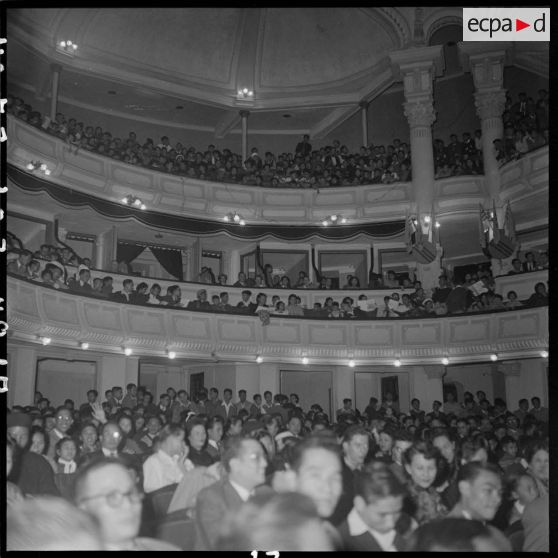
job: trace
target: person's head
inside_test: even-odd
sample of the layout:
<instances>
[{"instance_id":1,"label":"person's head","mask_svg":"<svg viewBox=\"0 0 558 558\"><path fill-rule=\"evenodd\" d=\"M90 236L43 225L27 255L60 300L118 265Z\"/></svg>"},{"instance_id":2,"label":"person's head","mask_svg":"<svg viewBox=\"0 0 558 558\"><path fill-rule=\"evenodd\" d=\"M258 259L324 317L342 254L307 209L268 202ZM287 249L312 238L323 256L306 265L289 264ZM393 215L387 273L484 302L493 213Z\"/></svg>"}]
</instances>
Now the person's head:
<instances>
[{"instance_id":1,"label":"person's head","mask_svg":"<svg viewBox=\"0 0 558 558\"><path fill-rule=\"evenodd\" d=\"M71 461L75 459L77 452L77 447L75 442L72 438L68 437L64 437L57 442L55 451L58 458L62 459L66 461Z\"/></svg>"},{"instance_id":2,"label":"person's head","mask_svg":"<svg viewBox=\"0 0 558 558\"><path fill-rule=\"evenodd\" d=\"M95 447L96 443L98 439L98 435L97 430L94 424L90 423L86 423L82 425L80 433L80 439L82 442L84 447L91 448Z\"/></svg>"},{"instance_id":3,"label":"person's head","mask_svg":"<svg viewBox=\"0 0 558 558\"><path fill-rule=\"evenodd\" d=\"M267 414L265 414L261 419L266 429L274 439L279 431L280 426L278 417Z\"/></svg>"},{"instance_id":4,"label":"person's head","mask_svg":"<svg viewBox=\"0 0 558 558\"><path fill-rule=\"evenodd\" d=\"M164 393L160 395L160 399L159 404L163 407L167 408L170 404L170 398L168 394L166 393Z\"/></svg>"},{"instance_id":5,"label":"person's head","mask_svg":"<svg viewBox=\"0 0 558 558\"><path fill-rule=\"evenodd\" d=\"M540 398L535 396L531 398L531 402L532 406L536 409L540 408L541 404Z\"/></svg>"},{"instance_id":6,"label":"person's head","mask_svg":"<svg viewBox=\"0 0 558 558\"><path fill-rule=\"evenodd\" d=\"M406 491L404 486L386 464L376 462L369 465L361 472L355 472L354 491L354 508L362 520L370 529L383 534L393 531L401 515Z\"/></svg>"},{"instance_id":7,"label":"person's head","mask_svg":"<svg viewBox=\"0 0 558 558\"><path fill-rule=\"evenodd\" d=\"M119 400L122 399L123 393L122 387L118 386L114 386L112 389L112 393L113 397Z\"/></svg>"},{"instance_id":8,"label":"person's head","mask_svg":"<svg viewBox=\"0 0 558 558\"><path fill-rule=\"evenodd\" d=\"M190 447L200 452L204 447L206 443L207 439L207 433L204 421L203 420L194 418L189 420L186 424L187 440L189 447Z\"/></svg>"},{"instance_id":9,"label":"person's head","mask_svg":"<svg viewBox=\"0 0 558 558\"><path fill-rule=\"evenodd\" d=\"M133 475L118 459L101 459L92 461L78 470L75 482L75 503L78 508L88 513L99 522L103 539L107 547L111 547L125 544L137 537L140 527L142 511L142 493L137 489Z\"/></svg>"},{"instance_id":10,"label":"person's head","mask_svg":"<svg viewBox=\"0 0 558 558\"><path fill-rule=\"evenodd\" d=\"M521 504L526 506L540 496L539 491L537 487L536 482L532 476L527 473L523 473L513 476L508 479L508 487L509 493L512 499L517 501Z\"/></svg>"},{"instance_id":11,"label":"person's head","mask_svg":"<svg viewBox=\"0 0 558 558\"><path fill-rule=\"evenodd\" d=\"M491 464L482 464L478 462L469 462L460 468L457 478L457 482L460 495L460 502L464 510L468 512L472 518L482 521L491 521L494 517L500 505L502 496L502 484L499 469L495 466Z\"/></svg>"},{"instance_id":12,"label":"person's head","mask_svg":"<svg viewBox=\"0 0 558 558\"><path fill-rule=\"evenodd\" d=\"M159 449L171 457L187 455L187 448L184 440L185 438L185 434L184 430L181 426L174 424L168 424L162 428L158 435Z\"/></svg>"},{"instance_id":13,"label":"person's head","mask_svg":"<svg viewBox=\"0 0 558 558\"><path fill-rule=\"evenodd\" d=\"M525 451L525 459L527 462L529 471L538 479L544 482L548 482L549 478L549 458L548 443L545 441L535 441L528 446Z\"/></svg>"},{"instance_id":14,"label":"person's head","mask_svg":"<svg viewBox=\"0 0 558 558\"><path fill-rule=\"evenodd\" d=\"M73 416L72 411L65 406L60 406L56 411L55 417L56 421L55 426L57 430L63 434L66 434L72 425L73 423Z\"/></svg>"},{"instance_id":15,"label":"person's head","mask_svg":"<svg viewBox=\"0 0 558 558\"><path fill-rule=\"evenodd\" d=\"M334 437L330 436L312 435L296 444L292 450L290 467L293 475L293 488L298 492L309 496L314 502L321 518L328 518L333 512L342 493L342 467L339 447Z\"/></svg>"},{"instance_id":16,"label":"person's head","mask_svg":"<svg viewBox=\"0 0 558 558\"><path fill-rule=\"evenodd\" d=\"M413 445L414 438L409 432L404 430L400 430L395 434L393 446L391 454L392 458L395 463L399 465L403 465L403 455L407 449Z\"/></svg>"},{"instance_id":17,"label":"person's head","mask_svg":"<svg viewBox=\"0 0 558 558\"><path fill-rule=\"evenodd\" d=\"M224 419L220 416L216 415L209 420L207 424L207 433L208 439L218 443L222 440L224 433Z\"/></svg>"},{"instance_id":18,"label":"person's head","mask_svg":"<svg viewBox=\"0 0 558 558\"><path fill-rule=\"evenodd\" d=\"M87 392L87 399L89 403L94 403L96 400L98 396L98 394L97 390L92 389Z\"/></svg>"},{"instance_id":19,"label":"person's head","mask_svg":"<svg viewBox=\"0 0 558 558\"><path fill-rule=\"evenodd\" d=\"M458 436L462 438L466 438L469 434L469 428L470 428L468 423L467 420L463 419L458 419L456 428Z\"/></svg>"},{"instance_id":20,"label":"person's head","mask_svg":"<svg viewBox=\"0 0 558 558\"><path fill-rule=\"evenodd\" d=\"M246 397L247 395L246 390L242 389L240 390L239 390L238 394L240 402L244 403L246 401Z\"/></svg>"},{"instance_id":21,"label":"person's head","mask_svg":"<svg viewBox=\"0 0 558 558\"><path fill-rule=\"evenodd\" d=\"M102 426L100 434L101 447L111 451L116 451L123 437L122 432L120 428L116 422L110 421Z\"/></svg>"},{"instance_id":22,"label":"person's head","mask_svg":"<svg viewBox=\"0 0 558 558\"><path fill-rule=\"evenodd\" d=\"M118 425L122 432L123 436L128 436L133 435L134 424L131 416L126 415L122 415L118 420Z\"/></svg>"},{"instance_id":23,"label":"person's head","mask_svg":"<svg viewBox=\"0 0 558 558\"><path fill-rule=\"evenodd\" d=\"M239 436L232 436L226 440L222 460L222 464L229 475L229 479L250 491L265 481L265 470L267 465L267 461L264 448L258 441L248 438L243 438Z\"/></svg>"},{"instance_id":24,"label":"person's head","mask_svg":"<svg viewBox=\"0 0 558 558\"><path fill-rule=\"evenodd\" d=\"M304 495L292 492L288 492L250 499L238 512L225 521L216 545L216 551L242 551L247 552L255 548L272 548L278 551L332 551L333 547L330 537L324 528L317 513L316 508L311 499Z\"/></svg>"},{"instance_id":25,"label":"person's head","mask_svg":"<svg viewBox=\"0 0 558 558\"><path fill-rule=\"evenodd\" d=\"M232 397L232 390L229 388L225 388L223 392L223 396L224 402L228 404L231 401Z\"/></svg>"},{"instance_id":26,"label":"person's head","mask_svg":"<svg viewBox=\"0 0 558 558\"><path fill-rule=\"evenodd\" d=\"M295 436L299 436L302 430L302 422L299 416L298 415L294 415L288 420L287 425L287 429Z\"/></svg>"},{"instance_id":27,"label":"person's head","mask_svg":"<svg viewBox=\"0 0 558 558\"><path fill-rule=\"evenodd\" d=\"M351 468L356 469L360 468L363 464L369 449L369 437L367 432L361 426L356 425L348 427L343 436L342 447L345 458Z\"/></svg>"},{"instance_id":28,"label":"person's head","mask_svg":"<svg viewBox=\"0 0 558 558\"><path fill-rule=\"evenodd\" d=\"M254 404L258 407L260 407L262 404L262 398L261 394L254 394L253 398Z\"/></svg>"},{"instance_id":29,"label":"person's head","mask_svg":"<svg viewBox=\"0 0 558 558\"><path fill-rule=\"evenodd\" d=\"M136 384L132 383L128 383L126 387L127 393L128 394L133 397L136 397L137 395L137 388Z\"/></svg>"},{"instance_id":30,"label":"person's head","mask_svg":"<svg viewBox=\"0 0 558 558\"><path fill-rule=\"evenodd\" d=\"M272 392L267 390L264 393L264 399L268 405L272 403Z\"/></svg>"},{"instance_id":31,"label":"person's head","mask_svg":"<svg viewBox=\"0 0 558 558\"><path fill-rule=\"evenodd\" d=\"M461 463L463 464L471 462L477 462L485 465L488 461L488 450L487 452L488 445L485 439L481 436L477 436L472 439L466 439L461 446L461 457L462 455Z\"/></svg>"},{"instance_id":32,"label":"person's head","mask_svg":"<svg viewBox=\"0 0 558 558\"><path fill-rule=\"evenodd\" d=\"M444 518L425 523L418 528L411 536L410 550L416 552L512 552L511 544L501 531L480 521L458 518Z\"/></svg>"},{"instance_id":33,"label":"person's head","mask_svg":"<svg viewBox=\"0 0 558 558\"><path fill-rule=\"evenodd\" d=\"M439 450L429 442L421 441L414 443L411 447L406 450L404 454L404 461L405 469L414 484L425 489L429 488L433 483L436 477L438 469L438 463L441 456Z\"/></svg>"},{"instance_id":34,"label":"person's head","mask_svg":"<svg viewBox=\"0 0 558 558\"><path fill-rule=\"evenodd\" d=\"M448 464L453 464L455 459L456 451L456 444L451 435L448 431L444 430L434 432L432 439L432 444L439 450L442 456Z\"/></svg>"},{"instance_id":35,"label":"person's head","mask_svg":"<svg viewBox=\"0 0 558 558\"><path fill-rule=\"evenodd\" d=\"M391 455L394 444L395 438L395 433L391 428L387 427L380 432L378 444L381 451L385 454L389 456Z\"/></svg>"},{"instance_id":36,"label":"person's head","mask_svg":"<svg viewBox=\"0 0 558 558\"><path fill-rule=\"evenodd\" d=\"M7 550L32 551L57 551L104 550L102 538L97 521L86 513L75 508L72 504L61 498L49 496L36 496L31 499L26 499L11 506L6 518Z\"/></svg>"},{"instance_id":37,"label":"person's head","mask_svg":"<svg viewBox=\"0 0 558 558\"><path fill-rule=\"evenodd\" d=\"M31 444L29 450L30 451L37 454L44 455L48 450L49 438L41 427L33 426L30 432Z\"/></svg>"},{"instance_id":38,"label":"person's head","mask_svg":"<svg viewBox=\"0 0 558 558\"><path fill-rule=\"evenodd\" d=\"M500 442L500 447L504 453L513 457L517 457L516 456L518 452L518 448L517 441L513 437L509 436L505 436Z\"/></svg>"}]
</instances>

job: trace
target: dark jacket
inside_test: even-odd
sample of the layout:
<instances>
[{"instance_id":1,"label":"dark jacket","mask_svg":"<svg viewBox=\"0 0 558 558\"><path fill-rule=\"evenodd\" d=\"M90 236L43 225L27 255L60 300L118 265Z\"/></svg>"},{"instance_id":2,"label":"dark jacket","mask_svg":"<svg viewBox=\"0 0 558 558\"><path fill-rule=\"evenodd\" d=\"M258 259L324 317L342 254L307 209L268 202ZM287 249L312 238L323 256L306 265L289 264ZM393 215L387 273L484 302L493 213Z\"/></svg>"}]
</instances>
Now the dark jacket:
<instances>
[{"instance_id":1,"label":"dark jacket","mask_svg":"<svg viewBox=\"0 0 558 558\"><path fill-rule=\"evenodd\" d=\"M55 482L53 469L47 460L41 455L27 451L21 457L20 463L17 471L11 472L11 477L23 493L25 495L39 496L44 495L61 496Z\"/></svg>"}]
</instances>

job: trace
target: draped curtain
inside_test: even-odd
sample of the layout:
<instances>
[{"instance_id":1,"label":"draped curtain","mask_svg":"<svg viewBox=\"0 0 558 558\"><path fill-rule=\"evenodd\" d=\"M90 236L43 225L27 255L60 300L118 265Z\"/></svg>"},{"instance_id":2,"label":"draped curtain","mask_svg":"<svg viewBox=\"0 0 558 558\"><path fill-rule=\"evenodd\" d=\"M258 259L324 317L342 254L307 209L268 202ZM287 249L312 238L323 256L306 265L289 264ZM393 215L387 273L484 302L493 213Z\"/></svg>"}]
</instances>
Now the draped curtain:
<instances>
[{"instance_id":1,"label":"draped curtain","mask_svg":"<svg viewBox=\"0 0 558 558\"><path fill-rule=\"evenodd\" d=\"M183 271L182 254L180 250L161 249L159 248L150 247L150 249L157 260L164 269L171 275L181 281L183 281Z\"/></svg>"},{"instance_id":2,"label":"draped curtain","mask_svg":"<svg viewBox=\"0 0 558 558\"><path fill-rule=\"evenodd\" d=\"M132 244L123 244L119 243L117 246L117 256L116 258L118 262L125 261L128 265L139 256L143 252L146 247Z\"/></svg>"}]
</instances>

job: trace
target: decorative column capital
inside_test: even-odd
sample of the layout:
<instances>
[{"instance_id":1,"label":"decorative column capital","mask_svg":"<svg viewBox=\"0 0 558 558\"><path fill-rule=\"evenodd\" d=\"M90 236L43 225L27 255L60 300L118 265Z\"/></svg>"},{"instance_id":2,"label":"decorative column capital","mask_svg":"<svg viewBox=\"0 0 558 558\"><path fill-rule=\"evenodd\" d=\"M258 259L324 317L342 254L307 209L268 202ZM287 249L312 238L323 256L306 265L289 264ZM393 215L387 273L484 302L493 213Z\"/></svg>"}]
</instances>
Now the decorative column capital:
<instances>
[{"instance_id":1,"label":"decorative column capital","mask_svg":"<svg viewBox=\"0 0 558 558\"><path fill-rule=\"evenodd\" d=\"M504 111L506 100L505 91L502 89L490 91L475 93L475 104L479 118L482 120L493 118L501 118Z\"/></svg>"},{"instance_id":2,"label":"decorative column capital","mask_svg":"<svg viewBox=\"0 0 558 558\"><path fill-rule=\"evenodd\" d=\"M359 107L362 109L367 110L369 105L369 101L368 101L363 100L359 102Z\"/></svg>"},{"instance_id":3,"label":"decorative column capital","mask_svg":"<svg viewBox=\"0 0 558 558\"><path fill-rule=\"evenodd\" d=\"M422 127L430 127L436 119L435 112L431 100L421 100L411 101L404 103L404 113L407 118L411 128Z\"/></svg>"},{"instance_id":4,"label":"decorative column capital","mask_svg":"<svg viewBox=\"0 0 558 558\"><path fill-rule=\"evenodd\" d=\"M509 362L502 363L497 366L498 371L506 376L513 376L517 377L520 375L521 367L521 363L517 361L511 361Z\"/></svg>"},{"instance_id":5,"label":"decorative column capital","mask_svg":"<svg viewBox=\"0 0 558 558\"><path fill-rule=\"evenodd\" d=\"M458 46L461 55L462 65L465 71L471 71L476 90L489 89L500 89L503 85L503 78L504 66L508 52L512 47L511 43L501 42L496 42L487 47L486 43L466 42L461 42Z\"/></svg>"},{"instance_id":6,"label":"decorative column capital","mask_svg":"<svg viewBox=\"0 0 558 558\"><path fill-rule=\"evenodd\" d=\"M427 365L423 367L423 368L426 375L428 379L442 379L446 372L444 366L440 365Z\"/></svg>"},{"instance_id":7,"label":"decorative column capital","mask_svg":"<svg viewBox=\"0 0 558 558\"><path fill-rule=\"evenodd\" d=\"M240 114L241 118L246 118L250 115L250 111L245 110L241 110L240 112L239 110L239 116Z\"/></svg>"}]
</instances>

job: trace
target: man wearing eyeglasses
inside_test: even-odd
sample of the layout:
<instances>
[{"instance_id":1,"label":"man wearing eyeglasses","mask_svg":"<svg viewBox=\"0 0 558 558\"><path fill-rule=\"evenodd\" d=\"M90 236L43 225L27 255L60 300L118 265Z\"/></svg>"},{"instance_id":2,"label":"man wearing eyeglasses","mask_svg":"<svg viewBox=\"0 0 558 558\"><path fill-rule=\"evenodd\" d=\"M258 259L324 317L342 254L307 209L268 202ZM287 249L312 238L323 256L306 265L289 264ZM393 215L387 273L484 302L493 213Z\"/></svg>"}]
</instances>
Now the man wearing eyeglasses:
<instances>
[{"instance_id":1,"label":"man wearing eyeglasses","mask_svg":"<svg viewBox=\"0 0 558 558\"><path fill-rule=\"evenodd\" d=\"M219 535L219 529L227 514L235 512L256 493L255 489L264 483L267 461L263 447L258 441L251 439L234 437L227 440L222 462L227 474L223 479L205 488L198 494L196 506L196 540L194 550L213 550ZM262 486L258 493L271 489Z\"/></svg>"},{"instance_id":2,"label":"man wearing eyeglasses","mask_svg":"<svg viewBox=\"0 0 558 558\"><path fill-rule=\"evenodd\" d=\"M103 543L106 550L181 550L175 546L160 540L138 536L141 522L143 493L139 491L131 473L119 459L104 458L92 461L78 471L75 487L75 502L78 507L96 518L100 526Z\"/></svg>"},{"instance_id":3,"label":"man wearing eyeglasses","mask_svg":"<svg viewBox=\"0 0 558 558\"><path fill-rule=\"evenodd\" d=\"M68 433L73 423L73 419L72 412L64 406L61 406L57 408L55 415L55 426L49 433L50 441L47 456L53 459L55 458L55 450L57 442L63 438L69 435Z\"/></svg>"}]
</instances>

